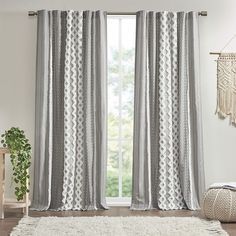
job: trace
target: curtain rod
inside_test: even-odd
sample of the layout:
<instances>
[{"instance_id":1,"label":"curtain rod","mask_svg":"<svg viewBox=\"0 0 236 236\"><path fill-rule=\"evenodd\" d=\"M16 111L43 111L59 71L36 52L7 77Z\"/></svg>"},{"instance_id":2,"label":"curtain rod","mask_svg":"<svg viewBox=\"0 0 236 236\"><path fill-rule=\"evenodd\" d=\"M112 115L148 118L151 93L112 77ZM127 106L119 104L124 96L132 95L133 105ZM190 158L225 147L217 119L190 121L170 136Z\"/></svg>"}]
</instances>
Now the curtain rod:
<instances>
[{"instance_id":1,"label":"curtain rod","mask_svg":"<svg viewBox=\"0 0 236 236\"><path fill-rule=\"evenodd\" d=\"M109 12L106 14L111 15L136 15L136 12ZM37 16L37 11L28 11L28 16ZM198 12L198 15L201 16L207 16L207 11L202 11Z\"/></svg>"}]
</instances>

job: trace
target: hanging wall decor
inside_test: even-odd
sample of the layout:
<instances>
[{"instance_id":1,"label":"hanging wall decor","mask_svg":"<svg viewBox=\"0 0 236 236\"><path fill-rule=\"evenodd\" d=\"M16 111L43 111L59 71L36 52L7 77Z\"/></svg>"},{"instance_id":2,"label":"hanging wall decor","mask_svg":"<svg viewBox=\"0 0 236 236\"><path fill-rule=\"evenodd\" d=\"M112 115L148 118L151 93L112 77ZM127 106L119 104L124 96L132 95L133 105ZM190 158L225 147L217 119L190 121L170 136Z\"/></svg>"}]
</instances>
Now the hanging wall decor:
<instances>
[{"instance_id":1,"label":"hanging wall decor","mask_svg":"<svg viewBox=\"0 0 236 236\"><path fill-rule=\"evenodd\" d=\"M223 52L228 45L236 38L236 34L235 33L219 52L210 52L211 55L219 55L218 59L216 60L217 62L217 103L216 114L222 119L229 117L230 119L230 124L236 126L236 53L224 52Z\"/></svg>"},{"instance_id":2,"label":"hanging wall decor","mask_svg":"<svg viewBox=\"0 0 236 236\"><path fill-rule=\"evenodd\" d=\"M236 125L236 53L220 53L218 58L217 61L217 107L216 112L219 116L221 118L225 118L229 116L230 120L230 124Z\"/></svg>"}]
</instances>

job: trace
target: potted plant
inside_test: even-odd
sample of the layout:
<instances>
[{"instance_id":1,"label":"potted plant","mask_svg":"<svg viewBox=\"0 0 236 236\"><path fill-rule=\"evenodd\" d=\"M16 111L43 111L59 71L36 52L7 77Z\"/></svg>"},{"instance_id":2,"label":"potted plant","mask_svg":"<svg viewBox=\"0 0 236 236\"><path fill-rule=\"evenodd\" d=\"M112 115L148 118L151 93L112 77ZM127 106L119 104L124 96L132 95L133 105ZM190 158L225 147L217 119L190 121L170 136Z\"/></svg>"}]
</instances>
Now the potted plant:
<instances>
[{"instance_id":1,"label":"potted plant","mask_svg":"<svg viewBox=\"0 0 236 236\"><path fill-rule=\"evenodd\" d=\"M8 148L10 153L10 159L13 169L13 178L12 178L16 185L15 189L15 193L17 201L23 200L24 197L29 191L28 187L27 182L29 183L29 179L30 177L28 171L29 168L31 164L31 144L30 146L29 141L26 137L24 131L19 129L19 128L12 127L12 128L6 131L5 132L5 133L1 135L2 138L1 143L2 143L4 147Z\"/></svg>"}]
</instances>

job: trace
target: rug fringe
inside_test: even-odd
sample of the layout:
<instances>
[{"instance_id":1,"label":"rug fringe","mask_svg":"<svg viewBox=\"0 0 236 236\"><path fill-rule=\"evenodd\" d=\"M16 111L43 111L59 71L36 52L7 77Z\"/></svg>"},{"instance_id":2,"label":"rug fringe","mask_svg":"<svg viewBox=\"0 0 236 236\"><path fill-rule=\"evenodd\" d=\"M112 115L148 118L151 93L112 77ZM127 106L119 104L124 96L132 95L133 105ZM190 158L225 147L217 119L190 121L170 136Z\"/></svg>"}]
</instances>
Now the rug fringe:
<instances>
[{"instance_id":1,"label":"rug fringe","mask_svg":"<svg viewBox=\"0 0 236 236\"><path fill-rule=\"evenodd\" d=\"M23 236L21 235L28 236L32 236L36 226L40 219L41 218L25 217L21 219L16 227L14 227L10 235L11 236Z\"/></svg>"},{"instance_id":2,"label":"rug fringe","mask_svg":"<svg viewBox=\"0 0 236 236\"><path fill-rule=\"evenodd\" d=\"M222 231L221 223L218 221L214 220L210 220L208 221L204 219L201 219L201 221L208 227L204 228L208 231L209 231L210 234L215 235L221 235L225 236L228 235L223 229ZM210 226L209 224L210 222Z\"/></svg>"}]
</instances>

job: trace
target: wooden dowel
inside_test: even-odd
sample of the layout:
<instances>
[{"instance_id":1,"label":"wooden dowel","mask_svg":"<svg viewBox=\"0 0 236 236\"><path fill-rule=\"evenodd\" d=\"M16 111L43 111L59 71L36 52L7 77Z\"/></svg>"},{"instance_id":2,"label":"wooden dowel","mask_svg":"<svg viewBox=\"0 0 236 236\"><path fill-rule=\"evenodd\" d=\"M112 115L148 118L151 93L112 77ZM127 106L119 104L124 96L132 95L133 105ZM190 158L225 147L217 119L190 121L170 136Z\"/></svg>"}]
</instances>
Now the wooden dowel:
<instances>
[{"instance_id":1,"label":"wooden dowel","mask_svg":"<svg viewBox=\"0 0 236 236\"><path fill-rule=\"evenodd\" d=\"M211 52L208 54L213 55L220 55L222 53L218 52Z\"/></svg>"}]
</instances>

